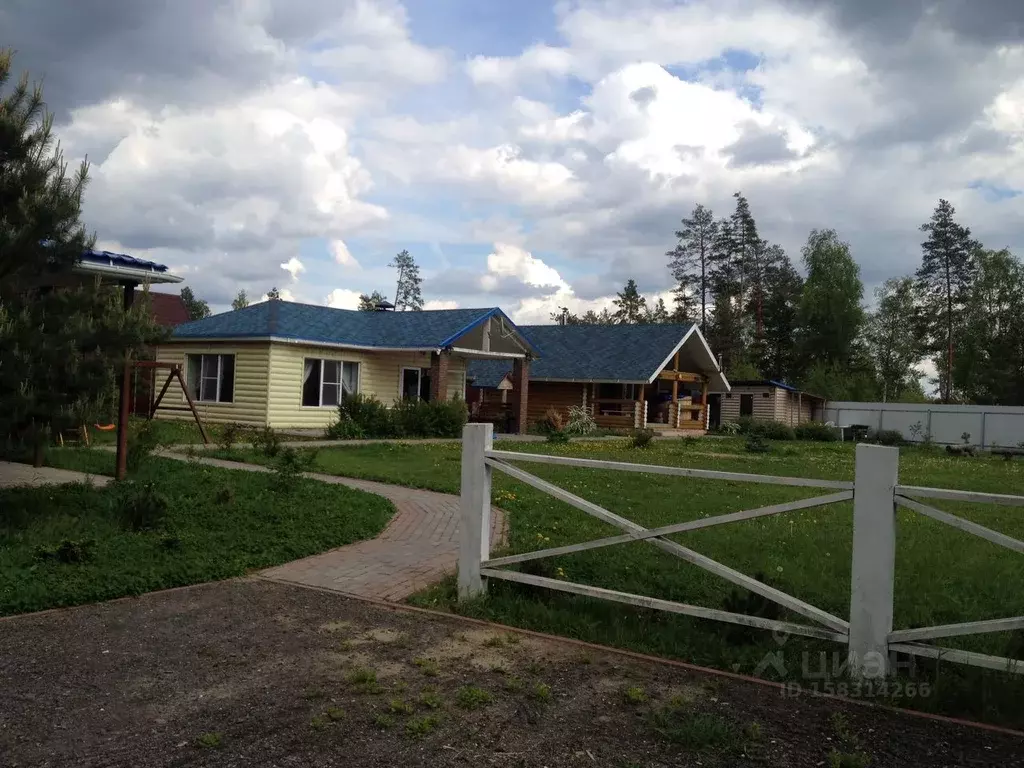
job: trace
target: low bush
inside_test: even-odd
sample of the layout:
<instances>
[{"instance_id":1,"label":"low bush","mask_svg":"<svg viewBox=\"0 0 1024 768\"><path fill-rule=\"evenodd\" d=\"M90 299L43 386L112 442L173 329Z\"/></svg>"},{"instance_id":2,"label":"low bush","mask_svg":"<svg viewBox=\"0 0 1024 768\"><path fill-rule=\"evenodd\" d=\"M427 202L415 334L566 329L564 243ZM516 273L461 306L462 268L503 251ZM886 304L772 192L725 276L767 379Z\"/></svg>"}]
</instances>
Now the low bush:
<instances>
[{"instance_id":1,"label":"low bush","mask_svg":"<svg viewBox=\"0 0 1024 768\"><path fill-rule=\"evenodd\" d=\"M883 430L874 431L869 437L871 441L884 446L890 446L897 447L903 445L905 441L902 434L899 430Z\"/></svg>"},{"instance_id":2,"label":"low bush","mask_svg":"<svg viewBox=\"0 0 1024 768\"><path fill-rule=\"evenodd\" d=\"M570 443L570 436L567 431L563 430L553 431L547 433L546 441L549 443L562 444Z\"/></svg>"},{"instance_id":3,"label":"low bush","mask_svg":"<svg viewBox=\"0 0 1024 768\"><path fill-rule=\"evenodd\" d=\"M768 453L772 451L771 443L763 436L755 434L749 434L745 443L745 451L752 453Z\"/></svg>"},{"instance_id":4,"label":"low bush","mask_svg":"<svg viewBox=\"0 0 1024 768\"><path fill-rule=\"evenodd\" d=\"M655 435L654 431L650 429L635 430L630 437L630 447L636 449L646 449L650 447Z\"/></svg>"},{"instance_id":5,"label":"low bush","mask_svg":"<svg viewBox=\"0 0 1024 768\"><path fill-rule=\"evenodd\" d=\"M297 486L302 473L311 470L315 464L318 451L314 449L305 449L301 451L289 446L283 448L272 465L273 474L272 487L279 492L289 492Z\"/></svg>"},{"instance_id":6,"label":"low bush","mask_svg":"<svg viewBox=\"0 0 1024 768\"><path fill-rule=\"evenodd\" d=\"M410 437L415 438L458 438L469 416L465 403L458 399L431 401L411 400L396 402L390 409L375 397L356 395L345 399L338 409L338 420L325 430L326 436L333 439L380 439Z\"/></svg>"},{"instance_id":7,"label":"low bush","mask_svg":"<svg viewBox=\"0 0 1024 768\"><path fill-rule=\"evenodd\" d=\"M129 430L126 458L126 469L130 472L135 472L145 463L160 444L159 436L151 421L145 421Z\"/></svg>"},{"instance_id":8,"label":"low bush","mask_svg":"<svg viewBox=\"0 0 1024 768\"><path fill-rule=\"evenodd\" d=\"M545 434L562 431L565 426L565 418L561 411L554 407L549 407L545 412L542 418L536 422L535 427L540 434Z\"/></svg>"},{"instance_id":9,"label":"low bush","mask_svg":"<svg viewBox=\"0 0 1024 768\"><path fill-rule=\"evenodd\" d=\"M269 458L274 458L280 453L281 447L280 437L276 433L271 426L265 426L263 429L253 433L251 440L254 452L260 453Z\"/></svg>"},{"instance_id":10,"label":"low bush","mask_svg":"<svg viewBox=\"0 0 1024 768\"><path fill-rule=\"evenodd\" d=\"M735 422L726 422L711 430L714 433L734 436L741 433L742 424Z\"/></svg>"},{"instance_id":11,"label":"low bush","mask_svg":"<svg viewBox=\"0 0 1024 768\"><path fill-rule=\"evenodd\" d=\"M798 425L794 430L795 435L798 440L829 442L837 441L839 437L838 431L835 427L829 426L822 422L810 421Z\"/></svg>"},{"instance_id":12,"label":"low bush","mask_svg":"<svg viewBox=\"0 0 1024 768\"><path fill-rule=\"evenodd\" d=\"M771 440L795 440L797 436L793 428L781 422L772 420L761 420L745 416L736 421L738 434L755 435Z\"/></svg>"},{"instance_id":13,"label":"low bush","mask_svg":"<svg viewBox=\"0 0 1024 768\"><path fill-rule=\"evenodd\" d=\"M115 512L123 528L135 532L156 530L162 527L171 507L167 497L160 493L152 483L139 483L131 481L118 483L117 493L114 497Z\"/></svg>"},{"instance_id":14,"label":"low bush","mask_svg":"<svg viewBox=\"0 0 1024 768\"><path fill-rule=\"evenodd\" d=\"M231 450L235 443L239 442L241 435L242 429L240 425L233 423L227 423L221 428L218 440L217 439L218 446L225 450Z\"/></svg>"},{"instance_id":15,"label":"low bush","mask_svg":"<svg viewBox=\"0 0 1024 768\"><path fill-rule=\"evenodd\" d=\"M574 435L589 435L593 433L597 430L597 425L589 411L581 406L571 406L568 410L568 418L564 427L564 432Z\"/></svg>"},{"instance_id":16,"label":"low bush","mask_svg":"<svg viewBox=\"0 0 1024 768\"><path fill-rule=\"evenodd\" d=\"M60 563L71 564L87 562L92 559L95 541L91 539L85 540L76 540L64 539L57 547L37 546L34 555L36 560L52 560Z\"/></svg>"}]
</instances>

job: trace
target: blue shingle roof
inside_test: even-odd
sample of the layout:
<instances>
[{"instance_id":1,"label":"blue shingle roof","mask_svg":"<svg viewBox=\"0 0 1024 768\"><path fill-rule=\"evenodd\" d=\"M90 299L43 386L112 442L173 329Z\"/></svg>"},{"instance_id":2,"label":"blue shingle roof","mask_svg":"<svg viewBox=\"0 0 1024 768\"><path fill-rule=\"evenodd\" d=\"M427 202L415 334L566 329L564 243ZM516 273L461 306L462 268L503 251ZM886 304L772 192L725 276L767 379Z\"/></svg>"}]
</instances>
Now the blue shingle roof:
<instances>
[{"instance_id":1,"label":"blue shingle roof","mask_svg":"<svg viewBox=\"0 0 1024 768\"><path fill-rule=\"evenodd\" d=\"M647 380L658 371L667 358L691 328L690 324L660 325L563 326L555 325L520 326L519 330L532 344L542 350L542 356L531 364L530 378L551 379L636 382ZM467 375L478 387L496 387L512 366L505 360L472 360L469 365Z\"/></svg>"},{"instance_id":2,"label":"blue shingle roof","mask_svg":"<svg viewBox=\"0 0 1024 768\"><path fill-rule=\"evenodd\" d=\"M497 315L504 316L499 309L466 309L407 312L365 312L279 301L264 302L180 325L171 336L173 340L228 338L264 338L269 337L365 347L437 349L451 345L459 337L488 318ZM516 327L505 317L509 326Z\"/></svg>"},{"instance_id":3,"label":"blue shingle roof","mask_svg":"<svg viewBox=\"0 0 1024 768\"><path fill-rule=\"evenodd\" d=\"M137 269L143 269L166 274L168 267L165 265L119 253L87 249L80 258L80 262L127 267Z\"/></svg>"}]
</instances>

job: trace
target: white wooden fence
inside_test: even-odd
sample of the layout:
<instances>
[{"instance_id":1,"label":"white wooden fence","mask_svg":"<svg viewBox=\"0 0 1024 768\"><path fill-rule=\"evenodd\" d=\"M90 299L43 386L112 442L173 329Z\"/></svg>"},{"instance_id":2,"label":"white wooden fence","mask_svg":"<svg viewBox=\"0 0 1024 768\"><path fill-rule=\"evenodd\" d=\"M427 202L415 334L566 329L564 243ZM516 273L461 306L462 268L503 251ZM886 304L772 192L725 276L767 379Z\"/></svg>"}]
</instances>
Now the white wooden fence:
<instances>
[{"instance_id":1,"label":"white wooden fence","mask_svg":"<svg viewBox=\"0 0 1024 768\"><path fill-rule=\"evenodd\" d=\"M1024 441L1024 407L997 406L955 405L830 401L824 407L823 420L843 426L858 424L873 428L900 431L906 441L919 442L927 437L939 444L962 444L964 434L969 435L968 442L983 448L996 447L1015 447Z\"/></svg>"},{"instance_id":2,"label":"white wooden fence","mask_svg":"<svg viewBox=\"0 0 1024 768\"><path fill-rule=\"evenodd\" d=\"M463 433L460 538L458 585L460 600L470 599L486 592L486 579L494 578L658 610L839 642L847 645L851 674L867 678L883 677L891 671L890 654L895 652L942 659L993 669L1024 673L1024 661L941 647L924 642L945 637L1024 629L1024 616L893 631L893 611L897 505L1024 554L1024 543L978 524L920 503L919 498L1024 506L1024 497L899 485L898 476L899 449L870 445L857 445L854 482L763 475L629 463L493 450L491 424L468 424ZM850 618L841 618L724 565L665 537L677 533L852 500L854 504ZM815 488L828 491L826 495L648 529L512 465L513 461L662 475ZM745 589L762 596L807 619L814 624L775 620L686 604L502 569L514 564L642 540ZM623 531L620 535L498 558L490 555L491 478L494 468Z\"/></svg>"}]
</instances>

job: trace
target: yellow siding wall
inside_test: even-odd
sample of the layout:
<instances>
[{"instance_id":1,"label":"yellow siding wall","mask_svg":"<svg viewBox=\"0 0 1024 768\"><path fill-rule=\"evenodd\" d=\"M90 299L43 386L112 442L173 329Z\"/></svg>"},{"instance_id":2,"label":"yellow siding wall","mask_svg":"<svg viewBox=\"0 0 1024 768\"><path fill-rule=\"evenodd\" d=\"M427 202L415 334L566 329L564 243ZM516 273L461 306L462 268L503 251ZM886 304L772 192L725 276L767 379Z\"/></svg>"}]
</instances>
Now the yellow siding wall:
<instances>
[{"instance_id":1,"label":"yellow siding wall","mask_svg":"<svg viewBox=\"0 0 1024 768\"><path fill-rule=\"evenodd\" d=\"M266 425L267 403L267 370L270 353L270 344L263 343L215 344L187 343L158 347L156 359L161 362L180 363L187 382L188 376L185 366L187 354L235 354L234 403L214 403L196 402L197 410L204 422L219 423L229 422L258 426ZM161 403L156 415L160 418L193 420L182 390L176 379L171 384ZM166 380L167 372L157 369L155 382L157 395Z\"/></svg>"},{"instance_id":2,"label":"yellow siding wall","mask_svg":"<svg viewBox=\"0 0 1024 768\"><path fill-rule=\"evenodd\" d=\"M337 420L337 410L334 406L306 407L301 405L301 384L305 358L316 358L360 363L359 392L368 396L373 395L389 406L399 398L401 369L405 367L430 368L430 353L392 353L352 351L306 345L273 343L270 351L269 374L270 386L268 420L271 427L323 428ZM448 397L464 397L463 383L466 365L464 359L454 356L450 359L447 383Z\"/></svg>"}]
</instances>

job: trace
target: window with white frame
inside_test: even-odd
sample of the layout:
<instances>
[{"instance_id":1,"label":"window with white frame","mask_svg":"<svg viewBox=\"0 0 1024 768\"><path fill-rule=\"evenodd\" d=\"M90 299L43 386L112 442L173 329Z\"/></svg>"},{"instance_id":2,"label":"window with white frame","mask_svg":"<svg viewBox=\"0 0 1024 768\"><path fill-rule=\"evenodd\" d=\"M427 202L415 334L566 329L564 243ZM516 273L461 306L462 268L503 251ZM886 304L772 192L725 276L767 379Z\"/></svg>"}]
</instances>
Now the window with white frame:
<instances>
[{"instance_id":1,"label":"window with white frame","mask_svg":"<svg viewBox=\"0 0 1024 768\"><path fill-rule=\"evenodd\" d=\"M431 375L430 369L425 369L409 367L401 368L400 388L401 400L419 400L430 401Z\"/></svg>"},{"instance_id":2,"label":"window with white frame","mask_svg":"<svg viewBox=\"0 0 1024 768\"><path fill-rule=\"evenodd\" d=\"M192 398L199 402L209 402L232 403L235 372L235 354L188 354L186 364L188 385Z\"/></svg>"},{"instance_id":3,"label":"window with white frame","mask_svg":"<svg viewBox=\"0 0 1024 768\"><path fill-rule=\"evenodd\" d=\"M359 382L359 363L336 360L305 358L304 363L302 389L302 405L311 407L328 406L335 406L358 392Z\"/></svg>"}]
</instances>

